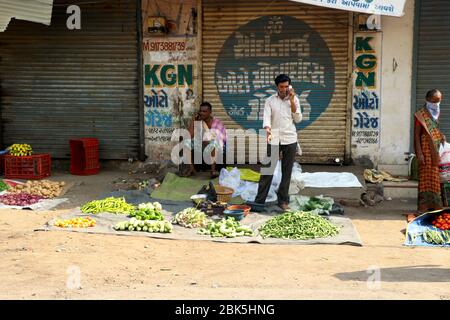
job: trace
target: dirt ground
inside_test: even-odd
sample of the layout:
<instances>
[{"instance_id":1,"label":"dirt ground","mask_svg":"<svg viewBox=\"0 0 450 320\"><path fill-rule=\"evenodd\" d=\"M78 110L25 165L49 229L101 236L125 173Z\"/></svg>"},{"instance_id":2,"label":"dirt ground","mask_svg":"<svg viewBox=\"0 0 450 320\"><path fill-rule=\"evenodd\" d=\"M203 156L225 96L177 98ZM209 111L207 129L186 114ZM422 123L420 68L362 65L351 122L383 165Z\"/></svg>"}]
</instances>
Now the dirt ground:
<instances>
[{"instance_id":1,"label":"dirt ground","mask_svg":"<svg viewBox=\"0 0 450 320\"><path fill-rule=\"evenodd\" d=\"M352 220L364 243L364 247L327 245L297 246L246 244L230 244L196 241L161 240L144 237L130 237L62 232L35 232L34 229L44 225L49 219L118 188L111 182L144 177L126 172L107 170L96 176L77 177L62 173L52 175L53 180L75 181L76 185L65 195L70 201L54 211L39 212L10 210L0 210L0 299L262 299L450 299L450 250L440 248L410 248L402 246L406 224L403 214L414 209L415 205L411 200L386 201L375 207L345 208L346 213ZM76 278L80 280L81 288L77 287Z\"/></svg>"}]
</instances>

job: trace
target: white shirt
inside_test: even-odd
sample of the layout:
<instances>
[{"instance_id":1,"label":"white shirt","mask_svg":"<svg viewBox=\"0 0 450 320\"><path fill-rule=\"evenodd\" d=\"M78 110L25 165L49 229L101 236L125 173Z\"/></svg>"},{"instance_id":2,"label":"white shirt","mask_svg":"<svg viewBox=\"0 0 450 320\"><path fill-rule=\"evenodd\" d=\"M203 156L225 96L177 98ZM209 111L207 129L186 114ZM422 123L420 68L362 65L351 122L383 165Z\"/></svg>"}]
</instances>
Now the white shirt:
<instances>
[{"instance_id":1,"label":"white shirt","mask_svg":"<svg viewBox=\"0 0 450 320\"><path fill-rule=\"evenodd\" d=\"M294 97L294 102L296 106L296 113L291 113L291 104L289 98L282 100L277 93L268 98L265 103L264 111L263 128L270 127L272 132L272 139L269 144L277 144L286 145L296 143L298 143L297 130L294 123L298 123L302 121L302 117L299 100L297 96Z\"/></svg>"}]
</instances>

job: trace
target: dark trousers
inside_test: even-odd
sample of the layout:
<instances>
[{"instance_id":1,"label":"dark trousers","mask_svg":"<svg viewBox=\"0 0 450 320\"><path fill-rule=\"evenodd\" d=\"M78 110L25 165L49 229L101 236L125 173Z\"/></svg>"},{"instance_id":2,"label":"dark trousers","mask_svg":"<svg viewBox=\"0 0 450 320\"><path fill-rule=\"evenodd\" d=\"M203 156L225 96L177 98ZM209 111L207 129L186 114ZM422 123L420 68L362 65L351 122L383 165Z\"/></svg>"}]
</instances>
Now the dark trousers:
<instances>
[{"instance_id":1,"label":"dark trousers","mask_svg":"<svg viewBox=\"0 0 450 320\"><path fill-rule=\"evenodd\" d=\"M281 163L281 167L282 177L278 192L278 204L289 203L289 189L294 161L297 150L297 143L286 145L279 145L279 150L282 156ZM261 175L258 188L258 193L254 202L264 204L268 195L273 178L273 169L270 175ZM270 157L272 153L274 148L269 144L267 148L268 152L268 156ZM261 167L269 168L270 167L270 163ZM276 159L279 160L278 156Z\"/></svg>"}]
</instances>

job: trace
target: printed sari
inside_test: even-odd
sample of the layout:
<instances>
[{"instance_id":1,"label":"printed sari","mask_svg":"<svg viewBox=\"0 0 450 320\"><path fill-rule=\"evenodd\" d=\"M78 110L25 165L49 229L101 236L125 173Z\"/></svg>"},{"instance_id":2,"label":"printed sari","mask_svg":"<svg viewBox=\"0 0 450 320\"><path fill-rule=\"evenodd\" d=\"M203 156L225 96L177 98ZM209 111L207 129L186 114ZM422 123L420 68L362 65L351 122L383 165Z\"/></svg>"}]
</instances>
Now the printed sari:
<instances>
[{"instance_id":1,"label":"printed sari","mask_svg":"<svg viewBox=\"0 0 450 320\"><path fill-rule=\"evenodd\" d=\"M435 165L439 162L439 147L444 138L444 137L439 128L439 123L433 119L426 107L421 107L415 114L415 123L421 125L420 138L420 144L425 161L424 165L419 163L419 175L418 198L418 212L423 213L432 210L437 210L442 208L443 204L441 192L441 185L439 171L439 165Z\"/></svg>"}]
</instances>

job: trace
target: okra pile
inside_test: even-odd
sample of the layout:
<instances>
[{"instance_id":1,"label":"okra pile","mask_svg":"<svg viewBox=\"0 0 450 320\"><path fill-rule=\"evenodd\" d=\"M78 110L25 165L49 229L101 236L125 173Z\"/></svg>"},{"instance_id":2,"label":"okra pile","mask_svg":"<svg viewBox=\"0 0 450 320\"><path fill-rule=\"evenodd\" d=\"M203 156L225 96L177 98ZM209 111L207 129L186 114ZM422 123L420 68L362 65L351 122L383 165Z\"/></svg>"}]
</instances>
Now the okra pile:
<instances>
[{"instance_id":1,"label":"okra pile","mask_svg":"<svg viewBox=\"0 0 450 320\"><path fill-rule=\"evenodd\" d=\"M224 237L231 238L245 236L253 236L253 232L251 228L247 226L242 225L237 221L231 217L227 219L223 218L220 222L211 222L204 228L199 229L198 233L204 235L210 235L213 237Z\"/></svg>"},{"instance_id":2,"label":"okra pile","mask_svg":"<svg viewBox=\"0 0 450 320\"><path fill-rule=\"evenodd\" d=\"M274 238L294 240L306 240L318 238L324 238L334 236L339 233L339 228L331 223L326 219L318 215L308 212L296 211L298 212L289 212L275 217L269 220L259 229L260 233L263 238Z\"/></svg>"},{"instance_id":3,"label":"okra pile","mask_svg":"<svg viewBox=\"0 0 450 320\"><path fill-rule=\"evenodd\" d=\"M85 204L80 208L83 213L89 213L96 214L101 212L105 212L119 214L129 214L135 210L135 207L132 205L127 203L123 197L121 198L110 197L102 200L96 200L89 202Z\"/></svg>"}]
</instances>

